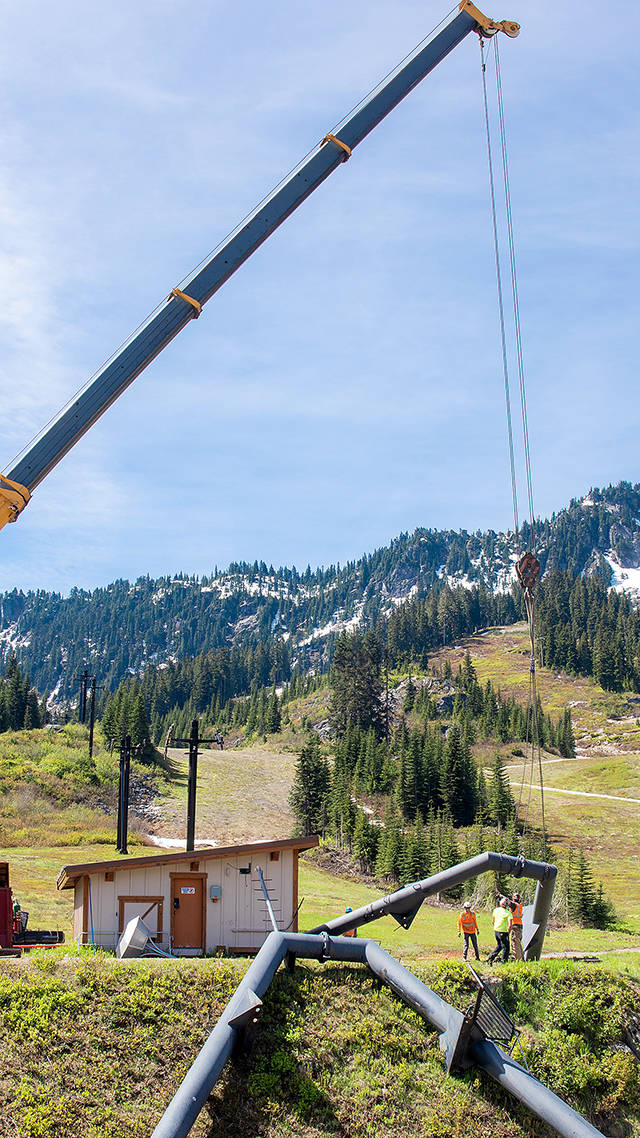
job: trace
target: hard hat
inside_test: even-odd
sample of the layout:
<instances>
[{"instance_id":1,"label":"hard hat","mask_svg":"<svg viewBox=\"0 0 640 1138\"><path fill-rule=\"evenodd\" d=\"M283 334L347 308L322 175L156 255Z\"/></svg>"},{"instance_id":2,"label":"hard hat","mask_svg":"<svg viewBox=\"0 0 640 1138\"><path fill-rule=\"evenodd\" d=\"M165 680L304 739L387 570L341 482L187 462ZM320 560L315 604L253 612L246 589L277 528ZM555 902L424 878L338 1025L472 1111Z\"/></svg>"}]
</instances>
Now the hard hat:
<instances>
[{"instance_id":1,"label":"hard hat","mask_svg":"<svg viewBox=\"0 0 640 1138\"><path fill-rule=\"evenodd\" d=\"M346 907L345 912L345 913L349 913L353 911L351 907Z\"/></svg>"},{"instance_id":2,"label":"hard hat","mask_svg":"<svg viewBox=\"0 0 640 1138\"><path fill-rule=\"evenodd\" d=\"M464 907L469 909L471 908L471 904L469 901L465 901L467 902L464 902Z\"/></svg>"}]
</instances>

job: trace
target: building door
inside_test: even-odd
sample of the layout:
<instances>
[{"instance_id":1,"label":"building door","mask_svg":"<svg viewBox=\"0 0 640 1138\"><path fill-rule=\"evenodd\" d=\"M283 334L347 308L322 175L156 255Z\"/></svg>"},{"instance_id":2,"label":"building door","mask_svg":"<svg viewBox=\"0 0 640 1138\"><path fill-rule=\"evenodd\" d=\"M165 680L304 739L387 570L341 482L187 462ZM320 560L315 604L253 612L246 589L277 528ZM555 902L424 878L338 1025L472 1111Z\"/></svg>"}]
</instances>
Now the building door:
<instances>
[{"instance_id":1,"label":"building door","mask_svg":"<svg viewBox=\"0 0 640 1138\"><path fill-rule=\"evenodd\" d=\"M172 944L174 949L193 949L205 952L205 889L206 875L186 874L188 875L172 875L171 924Z\"/></svg>"}]
</instances>

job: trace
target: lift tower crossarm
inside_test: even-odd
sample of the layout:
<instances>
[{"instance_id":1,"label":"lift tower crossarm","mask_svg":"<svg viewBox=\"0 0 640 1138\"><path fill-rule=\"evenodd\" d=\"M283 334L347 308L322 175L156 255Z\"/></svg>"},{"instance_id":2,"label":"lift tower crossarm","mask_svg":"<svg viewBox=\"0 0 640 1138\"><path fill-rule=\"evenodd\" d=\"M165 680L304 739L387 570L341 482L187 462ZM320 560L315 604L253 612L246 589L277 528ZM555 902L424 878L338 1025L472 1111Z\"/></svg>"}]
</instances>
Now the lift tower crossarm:
<instances>
[{"instance_id":1,"label":"lift tower crossarm","mask_svg":"<svg viewBox=\"0 0 640 1138\"><path fill-rule=\"evenodd\" d=\"M490 36L501 30L512 36L517 34L518 24L497 24L483 15L469 0L462 0L458 14L432 40L419 50L379 88L365 104L354 112L339 128L339 136L327 134L309 157L235 232L184 286L184 291L173 289L166 302L103 368L49 427L19 458L0 484L0 526L15 520L34 489L83 435L132 382L193 318L199 315L202 307L240 266L335 169L349 158L354 148L472 31Z\"/></svg>"}]
</instances>

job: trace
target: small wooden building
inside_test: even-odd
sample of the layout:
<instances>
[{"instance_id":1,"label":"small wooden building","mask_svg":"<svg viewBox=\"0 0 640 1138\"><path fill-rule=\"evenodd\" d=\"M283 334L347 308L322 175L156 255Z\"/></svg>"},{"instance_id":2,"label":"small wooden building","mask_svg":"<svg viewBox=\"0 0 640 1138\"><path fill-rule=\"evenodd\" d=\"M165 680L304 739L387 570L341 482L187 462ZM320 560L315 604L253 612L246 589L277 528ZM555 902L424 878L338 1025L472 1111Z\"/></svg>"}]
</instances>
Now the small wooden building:
<instances>
[{"instance_id":1,"label":"small wooden building","mask_svg":"<svg viewBox=\"0 0 640 1138\"><path fill-rule=\"evenodd\" d=\"M299 852L318 845L316 836L202 849L189 853L181 851L63 867L58 878L57 889L74 889L73 939L113 950L128 921L140 915L160 948L185 956L212 953L221 948L241 953L255 953L272 929L257 869L261 868L280 930L297 930Z\"/></svg>"}]
</instances>

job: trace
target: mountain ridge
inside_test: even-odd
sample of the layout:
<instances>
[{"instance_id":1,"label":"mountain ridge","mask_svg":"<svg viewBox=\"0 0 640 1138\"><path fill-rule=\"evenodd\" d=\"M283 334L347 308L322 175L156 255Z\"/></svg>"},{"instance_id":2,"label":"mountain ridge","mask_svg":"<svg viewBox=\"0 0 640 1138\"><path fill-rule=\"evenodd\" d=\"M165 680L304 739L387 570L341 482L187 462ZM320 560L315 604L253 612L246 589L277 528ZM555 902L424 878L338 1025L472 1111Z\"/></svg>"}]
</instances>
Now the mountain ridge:
<instances>
[{"instance_id":1,"label":"mountain ridge","mask_svg":"<svg viewBox=\"0 0 640 1138\"><path fill-rule=\"evenodd\" d=\"M277 642L281 651L303 667L325 665L335 636L344 629L370 628L404 602L435 589L463 587L505 596L505 616L519 549L531 546L531 527L524 523L518 548L513 532L420 529L396 536L389 544L344 565L299 572L294 568L267 566L264 562L236 563L209 576L140 577L133 583L121 579L95 590L72 589L68 597L52 592L11 590L0 595L0 662L15 654L37 688L67 700L76 689L75 675L87 664L109 688L144 669L213 650ZM640 484L622 482L601 490L596 488L536 525L533 544L544 574L556 569L598 578L609 587L628 594L636 605L640 600Z\"/></svg>"}]
</instances>

